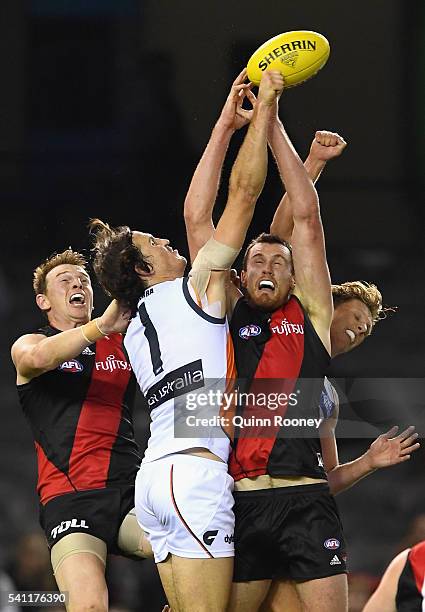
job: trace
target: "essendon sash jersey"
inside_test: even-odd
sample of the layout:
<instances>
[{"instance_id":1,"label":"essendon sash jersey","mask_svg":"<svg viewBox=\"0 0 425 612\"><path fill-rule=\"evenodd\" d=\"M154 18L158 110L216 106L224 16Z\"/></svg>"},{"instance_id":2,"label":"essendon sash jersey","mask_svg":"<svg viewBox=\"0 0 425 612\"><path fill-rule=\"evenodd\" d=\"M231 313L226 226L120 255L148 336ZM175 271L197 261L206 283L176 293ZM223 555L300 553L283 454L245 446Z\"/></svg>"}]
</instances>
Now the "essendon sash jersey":
<instances>
[{"instance_id":1,"label":"essendon sash jersey","mask_svg":"<svg viewBox=\"0 0 425 612\"><path fill-rule=\"evenodd\" d=\"M244 404L237 407L237 413L243 418L242 427L235 427L233 448L229 464L229 471L235 480L267 474L274 476L299 475L322 479L326 478L322 460L318 427L321 417L319 407L323 384L324 374L330 362L330 357L298 299L293 295L287 303L273 313L266 313L251 307L243 297L236 305L231 322L231 329L240 391L245 392L247 398Z\"/></svg>"},{"instance_id":2,"label":"essendon sash jersey","mask_svg":"<svg viewBox=\"0 0 425 612\"><path fill-rule=\"evenodd\" d=\"M403 570L399 579L396 600L396 607L398 612L422 612L425 608L425 602L424 598L425 592L425 542L421 542L412 548L409 553Z\"/></svg>"},{"instance_id":3,"label":"essendon sash jersey","mask_svg":"<svg viewBox=\"0 0 425 612\"><path fill-rule=\"evenodd\" d=\"M140 456L134 437L132 414L135 391L135 380L122 346L122 334L113 333L84 349L79 356L63 363L55 369L34 378L29 382L17 387L20 402L25 415L29 421L34 437L38 463L38 480L37 491L43 504L61 494L78 491L133 484L140 462ZM35 332L49 337L60 332L49 325Z\"/></svg>"}]
</instances>

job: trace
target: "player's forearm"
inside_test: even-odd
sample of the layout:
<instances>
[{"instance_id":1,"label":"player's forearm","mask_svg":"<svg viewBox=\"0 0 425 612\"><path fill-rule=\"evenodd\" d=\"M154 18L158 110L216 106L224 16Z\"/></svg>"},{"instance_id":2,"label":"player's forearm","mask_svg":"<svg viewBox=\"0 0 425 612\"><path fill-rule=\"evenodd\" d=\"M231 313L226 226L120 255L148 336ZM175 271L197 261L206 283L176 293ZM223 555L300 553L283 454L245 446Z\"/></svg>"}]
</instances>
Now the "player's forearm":
<instances>
[{"instance_id":1,"label":"player's forearm","mask_svg":"<svg viewBox=\"0 0 425 612\"><path fill-rule=\"evenodd\" d=\"M75 358L88 346L105 335L100 321L96 319L80 327L64 331L51 337L46 338L33 347L26 361L26 365L29 370L40 371L49 371L56 368L65 361Z\"/></svg>"},{"instance_id":2,"label":"player's forearm","mask_svg":"<svg viewBox=\"0 0 425 612\"><path fill-rule=\"evenodd\" d=\"M327 473L330 490L333 495L335 495L349 488L363 478L376 470L372 467L367 452L365 454L351 462L339 465L334 468Z\"/></svg>"},{"instance_id":3,"label":"player's forearm","mask_svg":"<svg viewBox=\"0 0 425 612\"><path fill-rule=\"evenodd\" d=\"M233 130L223 127L218 120L213 130L209 141L196 169L191 181L184 205L184 213L186 225L197 224L204 221L211 222L212 212L217 194L223 165L226 154L231 138L233 134Z\"/></svg>"},{"instance_id":4,"label":"player's forearm","mask_svg":"<svg viewBox=\"0 0 425 612\"><path fill-rule=\"evenodd\" d=\"M292 208L292 216L295 220L299 218L306 218L317 214L318 208L318 197L312 181L303 164L288 137L281 122L277 119L273 124L272 128L269 133L270 144L283 182L285 186L288 198L291 200Z\"/></svg>"},{"instance_id":5,"label":"player's forearm","mask_svg":"<svg viewBox=\"0 0 425 612\"><path fill-rule=\"evenodd\" d=\"M278 206L274 215L270 228L270 233L274 234L285 240L290 242L294 225L293 218L293 212L291 200L287 192L285 193ZM309 176L313 182L315 184L327 162L313 158L309 155L304 162L304 166Z\"/></svg>"},{"instance_id":6,"label":"player's forearm","mask_svg":"<svg viewBox=\"0 0 425 612\"><path fill-rule=\"evenodd\" d=\"M267 137L268 125L271 114L271 107L263 103L258 103L254 112L253 118L250 124L246 135L232 170L229 186L229 192L234 194L238 193L244 196L245 200L241 199L241 205L245 201L246 209L253 209L256 201L264 185L267 171Z\"/></svg>"}]
</instances>

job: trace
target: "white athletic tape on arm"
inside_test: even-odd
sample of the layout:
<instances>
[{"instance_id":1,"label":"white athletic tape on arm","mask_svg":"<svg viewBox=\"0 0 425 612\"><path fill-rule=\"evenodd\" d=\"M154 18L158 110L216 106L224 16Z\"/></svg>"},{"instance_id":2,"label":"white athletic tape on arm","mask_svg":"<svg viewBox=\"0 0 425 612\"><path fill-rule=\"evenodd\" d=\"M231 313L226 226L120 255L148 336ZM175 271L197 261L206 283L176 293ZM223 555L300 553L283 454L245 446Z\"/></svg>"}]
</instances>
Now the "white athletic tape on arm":
<instances>
[{"instance_id":1,"label":"white athletic tape on arm","mask_svg":"<svg viewBox=\"0 0 425 612\"><path fill-rule=\"evenodd\" d=\"M193 263L192 269L189 274L192 286L200 297L205 293L209 282L211 271L223 271L230 270L240 250L223 244L211 237L203 247L199 251Z\"/></svg>"}]
</instances>

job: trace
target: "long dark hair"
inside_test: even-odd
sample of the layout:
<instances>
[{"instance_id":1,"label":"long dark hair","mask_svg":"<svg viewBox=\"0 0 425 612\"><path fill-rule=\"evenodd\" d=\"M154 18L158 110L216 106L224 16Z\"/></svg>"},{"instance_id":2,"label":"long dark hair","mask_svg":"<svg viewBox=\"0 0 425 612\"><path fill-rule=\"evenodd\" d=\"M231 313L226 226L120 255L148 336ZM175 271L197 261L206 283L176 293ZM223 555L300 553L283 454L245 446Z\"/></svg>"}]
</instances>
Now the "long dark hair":
<instances>
[{"instance_id":1,"label":"long dark hair","mask_svg":"<svg viewBox=\"0 0 425 612\"><path fill-rule=\"evenodd\" d=\"M132 242L132 232L128 226L121 226L113 228L99 219L90 219L89 228L94 236L94 245L92 251L94 252L93 267L99 283L109 296L116 299L124 306L130 309L133 316L136 312L138 301L147 286L146 282L138 275L135 269L136 265L145 272L150 272L153 268L142 253Z\"/></svg>"}]
</instances>

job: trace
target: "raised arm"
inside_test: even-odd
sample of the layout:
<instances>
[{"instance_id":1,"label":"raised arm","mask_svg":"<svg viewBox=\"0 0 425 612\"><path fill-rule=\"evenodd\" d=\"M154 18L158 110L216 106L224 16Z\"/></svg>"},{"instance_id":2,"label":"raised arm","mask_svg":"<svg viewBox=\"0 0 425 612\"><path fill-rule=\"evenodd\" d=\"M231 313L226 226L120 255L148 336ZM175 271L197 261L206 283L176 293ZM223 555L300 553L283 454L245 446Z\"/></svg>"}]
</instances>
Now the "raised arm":
<instances>
[{"instance_id":1,"label":"raised arm","mask_svg":"<svg viewBox=\"0 0 425 612\"><path fill-rule=\"evenodd\" d=\"M296 292L307 311L316 330L324 345L330 354L330 336L329 332L333 311L330 277L326 259L324 236L320 215L318 196L311 179L290 141L280 120L276 117L270 135L270 141L276 159L280 174L292 204L294 225L292 236L293 260L296 284Z\"/></svg>"},{"instance_id":2,"label":"raised arm","mask_svg":"<svg viewBox=\"0 0 425 612\"><path fill-rule=\"evenodd\" d=\"M211 272L223 271L230 268L244 242L247 230L252 218L256 202L263 188L267 171L267 135L269 121L276 105L276 101L283 88L283 77L278 71L268 71L264 75L260 84L257 101L251 122L232 169L229 185L228 199L223 213L211 238L199 252L194 262L191 273L191 284L200 296L207 290L208 303L220 301L222 309L226 310L225 289L225 274L211 274Z\"/></svg>"},{"instance_id":3,"label":"raised arm","mask_svg":"<svg viewBox=\"0 0 425 612\"><path fill-rule=\"evenodd\" d=\"M309 154L304 163L305 168L314 185L319 178L327 162L336 157L340 156L347 144L343 138L336 133L325 131L317 131L311 145ZM270 232L289 242L292 242L293 220L293 213L291 200L286 192L280 202L277 208L270 228Z\"/></svg>"},{"instance_id":4,"label":"raised arm","mask_svg":"<svg viewBox=\"0 0 425 612\"><path fill-rule=\"evenodd\" d=\"M232 169L229 185L229 192L227 202L214 234L215 240L238 249L242 247L250 223L253 215L256 202L263 188L267 172L267 137L269 122L275 107L277 98L283 90L283 77L278 71L266 71L259 86L258 97L251 122Z\"/></svg>"},{"instance_id":5,"label":"raised arm","mask_svg":"<svg viewBox=\"0 0 425 612\"><path fill-rule=\"evenodd\" d=\"M191 262L193 262L199 250L213 234L214 228L212 217L212 213L218 190L222 168L229 143L234 132L248 123L252 116L253 111L241 107L246 96L251 103L255 104L255 97L250 90L251 83L244 83L246 76L246 69L244 69L234 81L219 118L213 129L210 139L194 173L184 204L184 215Z\"/></svg>"},{"instance_id":6,"label":"raised arm","mask_svg":"<svg viewBox=\"0 0 425 612\"><path fill-rule=\"evenodd\" d=\"M128 325L129 311L119 306L117 302L113 300L101 317L93 320L79 327L63 331L51 337L47 337L41 334L28 334L20 337L13 345L11 351L12 358L17 374L17 384L23 384L40 375L57 367L62 363L79 355L83 349L109 333L125 331Z\"/></svg>"}]
</instances>

